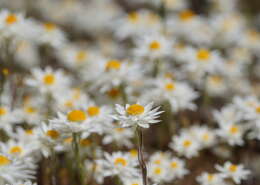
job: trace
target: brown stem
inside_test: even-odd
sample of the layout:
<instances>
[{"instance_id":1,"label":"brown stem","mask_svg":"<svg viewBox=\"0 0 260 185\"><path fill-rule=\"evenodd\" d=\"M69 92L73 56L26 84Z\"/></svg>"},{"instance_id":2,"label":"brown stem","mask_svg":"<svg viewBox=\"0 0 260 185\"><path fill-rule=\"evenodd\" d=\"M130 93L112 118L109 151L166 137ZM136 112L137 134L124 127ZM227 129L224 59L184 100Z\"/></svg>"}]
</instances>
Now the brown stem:
<instances>
[{"instance_id":1,"label":"brown stem","mask_svg":"<svg viewBox=\"0 0 260 185\"><path fill-rule=\"evenodd\" d=\"M137 128L138 140L138 158L139 164L141 168L142 173L143 185L147 185L148 184L147 175L147 168L144 160L143 151L143 133L141 128L139 127Z\"/></svg>"}]
</instances>

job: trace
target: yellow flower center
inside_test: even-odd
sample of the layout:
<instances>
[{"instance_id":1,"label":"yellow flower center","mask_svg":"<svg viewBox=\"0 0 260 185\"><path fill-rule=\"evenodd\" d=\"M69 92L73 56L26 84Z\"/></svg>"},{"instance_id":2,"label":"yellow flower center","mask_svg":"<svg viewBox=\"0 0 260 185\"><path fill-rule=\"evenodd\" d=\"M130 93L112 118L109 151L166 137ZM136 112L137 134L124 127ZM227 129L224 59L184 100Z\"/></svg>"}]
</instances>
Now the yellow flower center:
<instances>
[{"instance_id":1,"label":"yellow flower center","mask_svg":"<svg viewBox=\"0 0 260 185\"><path fill-rule=\"evenodd\" d=\"M83 121L87 119L87 117L84 111L80 110L74 110L70 112L67 114L67 119L72 122L79 122Z\"/></svg>"},{"instance_id":2,"label":"yellow flower center","mask_svg":"<svg viewBox=\"0 0 260 185\"><path fill-rule=\"evenodd\" d=\"M214 175L212 174L208 174L208 181L212 181L214 179Z\"/></svg>"},{"instance_id":3,"label":"yellow flower center","mask_svg":"<svg viewBox=\"0 0 260 185\"><path fill-rule=\"evenodd\" d=\"M131 151L130 149L130 154L132 157L136 157L138 155L138 151L136 149L132 149Z\"/></svg>"},{"instance_id":4,"label":"yellow flower center","mask_svg":"<svg viewBox=\"0 0 260 185\"><path fill-rule=\"evenodd\" d=\"M229 171L232 172L236 172L237 170L237 166L232 164L231 166L230 164Z\"/></svg>"},{"instance_id":5,"label":"yellow flower center","mask_svg":"<svg viewBox=\"0 0 260 185\"><path fill-rule=\"evenodd\" d=\"M123 158L119 158L121 157L117 158L116 158L114 162L115 165L119 165L120 163L120 165L125 166L127 165L127 161Z\"/></svg>"},{"instance_id":6,"label":"yellow flower center","mask_svg":"<svg viewBox=\"0 0 260 185\"><path fill-rule=\"evenodd\" d=\"M160 175L162 173L162 169L158 167L154 169L154 173L158 175Z\"/></svg>"},{"instance_id":7,"label":"yellow flower center","mask_svg":"<svg viewBox=\"0 0 260 185\"><path fill-rule=\"evenodd\" d=\"M108 61L106 65L106 70L119 70L121 67L121 62L120 62L116 60L110 60L112 61Z\"/></svg>"},{"instance_id":8,"label":"yellow flower center","mask_svg":"<svg viewBox=\"0 0 260 185\"><path fill-rule=\"evenodd\" d=\"M56 29L56 25L52 23L45 23L44 26L45 30L50 32L51 31L55 30Z\"/></svg>"},{"instance_id":9,"label":"yellow flower center","mask_svg":"<svg viewBox=\"0 0 260 185\"><path fill-rule=\"evenodd\" d=\"M206 61L210 59L211 55L211 54L208 50L204 49L200 49L199 51L198 49L197 55L197 59L201 61Z\"/></svg>"},{"instance_id":10,"label":"yellow flower center","mask_svg":"<svg viewBox=\"0 0 260 185\"><path fill-rule=\"evenodd\" d=\"M239 132L239 128L236 126L232 126L229 130L230 133L233 134L237 134Z\"/></svg>"},{"instance_id":11,"label":"yellow flower center","mask_svg":"<svg viewBox=\"0 0 260 185\"><path fill-rule=\"evenodd\" d=\"M7 112L7 111L4 107L0 107L0 116L2 116L6 114Z\"/></svg>"},{"instance_id":12,"label":"yellow flower center","mask_svg":"<svg viewBox=\"0 0 260 185\"><path fill-rule=\"evenodd\" d=\"M138 104L134 104L130 106L129 106L126 111L129 115L139 115L143 113L144 111L144 107Z\"/></svg>"},{"instance_id":13,"label":"yellow flower center","mask_svg":"<svg viewBox=\"0 0 260 185\"><path fill-rule=\"evenodd\" d=\"M188 21L192 19L195 15L194 12L193 12L190 10L185 10L183 11L179 14L179 18L183 21Z\"/></svg>"},{"instance_id":14,"label":"yellow flower center","mask_svg":"<svg viewBox=\"0 0 260 185\"><path fill-rule=\"evenodd\" d=\"M155 160L154 163L155 164L160 165L161 164L161 160L157 159L159 160Z\"/></svg>"},{"instance_id":15,"label":"yellow flower center","mask_svg":"<svg viewBox=\"0 0 260 185\"><path fill-rule=\"evenodd\" d=\"M67 143L71 143L73 140L73 138L71 137L69 137L63 140L65 141L63 142Z\"/></svg>"},{"instance_id":16,"label":"yellow flower center","mask_svg":"<svg viewBox=\"0 0 260 185\"><path fill-rule=\"evenodd\" d=\"M210 77L211 82L215 84L221 84L222 80L222 77L215 75L214 75Z\"/></svg>"},{"instance_id":17,"label":"yellow flower center","mask_svg":"<svg viewBox=\"0 0 260 185\"><path fill-rule=\"evenodd\" d=\"M11 148L10 147L9 153L12 154L20 154L22 152L22 148L19 146L15 146Z\"/></svg>"},{"instance_id":18,"label":"yellow flower center","mask_svg":"<svg viewBox=\"0 0 260 185\"><path fill-rule=\"evenodd\" d=\"M128 20L133 23L136 23L139 19L139 14L136 12L132 12L128 14Z\"/></svg>"},{"instance_id":19,"label":"yellow flower center","mask_svg":"<svg viewBox=\"0 0 260 185\"><path fill-rule=\"evenodd\" d=\"M115 128L115 131L120 133L124 131L126 129L124 128Z\"/></svg>"},{"instance_id":20,"label":"yellow flower center","mask_svg":"<svg viewBox=\"0 0 260 185\"><path fill-rule=\"evenodd\" d=\"M59 132L58 132L55 130L48 130L46 133L46 135L53 139L56 139L60 136Z\"/></svg>"},{"instance_id":21,"label":"yellow flower center","mask_svg":"<svg viewBox=\"0 0 260 185\"><path fill-rule=\"evenodd\" d=\"M26 107L25 109L25 113L26 112L30 114L33 114L37 112L37 109L33 107Z\"/></svg>"},{"instance_id":22,"label":"yellow flower center","mask_svg":"<svg viewBox=\"0 0 260 185\"><path fill-rule=\"evenodd\" d=\"M172 162L170 166L172 167L170 168L175 168L173 169L178 168L178 163L176 162Z\"/></svg>"},{"instance_id":23,"label":"yellow flower center","mask_svg":"<svg viewBox=\"0 0 260 185\"><path fill-rule=\"evenodd\" d=\"M92 117L95 116L99 115L100 111L100 108L96 106L92 106L88 108L87 111L88 115Z\"/></svg>"},{"instance_id":24,"label":"yellow flower center","mask_svg":"<svg viewBox=\"0 0 260 185\"><path fill-rule=\"evenodd\" d=\"M76 56L76 61L79 62L83 62L85 59L86 61L87 55L85 51L79 51Z\"/></svg>"},{"instance_id":25,"label":"yellow flower center","mask_svg":"<svg viewBox=\"0 0 260 185\"><path fill-rule=\"evenodd\" d=\"M6 157L2 155L0 155L0 166L4 166L10 164L11 162L11 160L10 160Z\"/></svg>"},{"instance_id":26,"label":"yellow flower center","mask_svg":"<svg viewBox=\"0 0 260 185\"><path fill-rule=\"evenodd\" d=\"M260 114L260 106L257 106L259 107L255 107L257 108L255 109L258 114Z\"/></svg>"},{"instance_id":27,"label":"yellow flower center","mask_svg":"<svg viewBox=\"0 0 260 185\"><path fill-rule=\"evenodd\" d=\"M149 45L150 50L154 50L152 51L159 50L161 48L161 44L157 41L152 41Z\"/></svg>"},{"instance_id":28,"label":"yellow flower center","mask_svg":"<svg viewBox=\"0 0 260 185\"><path fill-rule=\"evenodd\" d=\"M13 14L9 14L6 18L5 20L6 24L10 24L9 25L16 23L18 20L17 16Z\"/></svg>"},{"instance_id":29,"label":"yellow flower center","mask_svg":"<svg viewBox=\"0 0 260 185\"><path fill-rule=\"evenodd\" d=\"M189 146L193 143L189 140L185 140L183 143L183 146L187 148L187 147L191 147Z\"/></svg>"},{"instance_id":30,"label":"yellow flower center","mask_svg":"<svg viewBox=\"0 0 260 185\"><path fill-rule=\"evenodd\" d=\"M80 140L80 144L82 147L86 147L90 145L91 143L92 142L88 139L82 139Z\"/></svg>"},{"instance_id":31,"label":"yellow flower center","mask_svg":"<svg viewBox=\"0 0 260 185\"><path fill-rule=\"evenodd\" d=\"M168 82L165 86L165 88L167 91L171 91L175 90L175 86L174 83L169 82L169 84Z\"/></svg>"},{"instance_id":32,"label":"yellow flower center","mask_svg":"<svg viewBox=\"0 0 260 185\"><path fill-rule=\"evenodd\" d=\"M64 105L69 108L73 107L73 101L69 100L67 101L66 101Z\"/></svg>"},{"instance_id":33,"label":"yellow flower center","mask_svg":"<svg viewBox=\"0 0 260 185\"><path fill-rule=\"evenodd\" d=\"M120 91L118 89L114 88L113 88L107 92L108 96L112 97L110 98L115 98L119 96L120 95Z\"/></svg>"},{"instance_id":34,"label":"yellow flower center","mask_svg":"<svg viewBox=\"0 0 260 185\"><path fill-rule=\"evenodd\" d=\"M136 183L133 183L135 184L131 184L134 185L140 185Z\"/></svg>"},{"instance_id":35,"label":"yellow flower center","mask_svg":"<svg viewBox=\"0 0 260 185\"><path fill-rule=\"evenodd\" d=\"M2 71L3 75L7 76L9 74L9 70L6 68L5 67Z\"/></svg>"},{"instance_id":36,"label":"yellow flower center","mask_svg":"<svg viewBox=\"0 0 260 185\"><path fill-rule=\"evenodd\" d=\"M43 79L43 82L47 85L53 85L55 82L55 76L52 74L46 74Z\"/></svg>"},{"instance_id":37,"label":"yellow flower center","mask_svg":"<svg viewBox=\"0 0 260 185\"><path fill-rule=\"evenodd\" d=\"M28 129L24 131L26 132L25 133L28 135L33 135L33 130L32 129Z\"/></svg>"},{"instance_id":38,"label":"yellow flower center","mask_svg":"<svg viewBox=\"0 0 260 185\"><path fill-rule=\"evenodd\" d=\"M202 138L204 141L208 141L209 140L209 136L208 133L204 133L206 134L203 134Z\"/></svg>"}]
</instances>

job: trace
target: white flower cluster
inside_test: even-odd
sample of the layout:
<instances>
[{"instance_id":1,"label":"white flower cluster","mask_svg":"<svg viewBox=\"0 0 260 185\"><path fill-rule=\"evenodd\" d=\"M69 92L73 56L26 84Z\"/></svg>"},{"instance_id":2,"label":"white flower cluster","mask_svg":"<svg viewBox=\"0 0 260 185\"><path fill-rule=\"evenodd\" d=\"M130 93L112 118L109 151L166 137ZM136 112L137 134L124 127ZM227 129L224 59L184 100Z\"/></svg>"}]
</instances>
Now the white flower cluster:
<instances>
[{"instance_id":1,"label":"white flower cluster","mask_svg":"<svg viewBox=\"0 0 260 185\"><path fill-rule=\"evenodd\" d=\"M55 181L66 182L56 184L76 184L80 185L105 184L125 185L172 184L230 185L247 183L251 177L257 179L260 170L257 165L260 158L257 153L260 136L260 61L260 34L254 20L237 7L238 0L209 0L207 14L195 13L189 0L131 0L121 4L113 0L65 1L42 0L34 2L22 0L18 4L5 0L6 8L0 11L0 185L26 185L49 184L56 185ZM35 18L11 11L23 3L22 11Z\"/></svg>"}]
</instances>

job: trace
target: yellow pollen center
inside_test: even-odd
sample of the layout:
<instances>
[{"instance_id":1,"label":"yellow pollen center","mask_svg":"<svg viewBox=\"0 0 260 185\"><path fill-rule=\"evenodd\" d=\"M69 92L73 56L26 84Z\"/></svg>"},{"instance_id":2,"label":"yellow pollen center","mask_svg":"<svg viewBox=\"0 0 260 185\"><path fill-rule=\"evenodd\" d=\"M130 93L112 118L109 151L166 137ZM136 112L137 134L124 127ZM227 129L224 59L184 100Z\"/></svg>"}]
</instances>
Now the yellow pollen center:
<instances>
[{"instance_id":1,"label":"yellow pollen center","mask_svg":"<svg viewBox=\"0 0 260 185\"><path fill-rule=\"evenodd\" d=\"M2 116L6 114L7 112L7 110L5 108L1 107L0 108L0 116Z\"/></svg>"},{"instance_id":2,"label":"yellow pollen center","mask_svg":"<svg viewBox=\"0 0 260 185\"><path fill-rule=\"evenodd\" d=\"M0 166L4 166L10 164L11 162L11 160L10 160L6 157L2 155L0 155Z\"/></svg>"},{"instance_id":3,"label":"yellow pollen center","mask_svg":"<svg viewBox=\"0 0 260 185\"><path fill-rule=\"evenodd\" d=\"M233 134L237 134L239 132L239 128L236 126L232 126L229 130L230 133Z\"/></svg>"},{"instance_id":4,"label":"yellow pollen center","mask_svg":"<svg viewBox=\"0 0 260 185\"><path fill-rule=\"evenodd\" d=\"M116 158L114 162L115 165L119 165L119 164L123 166L126 166L127 165L127 161L123 158Z\"/></svg>"},{"instance_id":5,"label":"yellow pollen center","mask_svg":"<svg viewBox=\"0 0 260 185\"><path fill-rule=\"evenodd\" d=\"M72 106L73 108L73 101L69 100L67 101L66 101L64 105L67 107L71 108Z\"/></svg>"},{"instance_id":6,"label":"yellow pollen center","mask_svg":"<svg viewBox=\"0 0 260 185\"><path fill-rule=\"evenodd\" d=\"M67 143L71 143L73 140L73 138L71 137L69 137L63 140L65 141L63 142Z\"/></svg>"},{"instance_id":7,"label":"yellow pollen center","mask_svg":"<svg viewBox=\"0 0 260 185\"><path fill-rule=\"evenodd\" d=\"M47 85L53 85L55 82L55 76L52 74L46 74L43 79L43 82Z\"/></svg>"},{"instance_id":8,"label":"yellow pollen center","mask_svg":"<svg viewBox=\"0 0 260 185\"><path fill-rule=\"evenodd\" d=\"M237 166L235 165L230 165L229 170L231 172L236 172L237 170Z\"/></svg>"},{"instance_id":9,"label":"yellow pollen center","mask_svg":"<svg viewBox=\"0 0 260 185\"><path fill-rule=\"evenodd\" d=\"M44 26L45 30L48 31L52 31L56 29L56 25L52 23L45 23Z\"/></svg>"},{"instance_id":10,"label":"yellow pollen center","mask_svg":"<svg viewBox=\"0 0 260 185\"><path fill-rule=\"evenodd\" d=\"M203 134L202 138L204 141L208 141L209 140L209 136L206 132L205 134Z\"/></svg>"},{"instance_id":11,"label":"yellow pollen center","mask_svg":"<svg viewBox=\"0 0 260 185\"><path fill-rule=\"evenodd\" d=\"M212 76L211 75L210 80L215 84L221 84L222 80L223 79L219 76L216 75Z\"/></svg>"},{"instance_id":12,"label":"yellow pollen center","mask_svg":"<svg viewBox=\"0 0 260 185\"><path fill-rule=\"evenodd\" d=\"M143 113L144 111L144 107L138 104L134 104L130 106L129 106L126 111L129 115L139 115Z\"/></svg>"},{"instance_id":13,"label":"yellow pollen center","mask_svg":"<svg viewBox=\"0 0 260 185\"><path fill-rule=\"evenodd\" d=\"M82 62L86 59L87 55L85 51L79 51L76 56L76 61L78 62Z\"/></svg>"},{"instance_id":14,"label":"yellow pollen center","mask_svg":"<svg viewBox=\"0 0 260 185\"><path fill-rule=\"evenodd\" d=\"M160 175L162 171L162 169L158 167L154 169L154 173L158 175Z\"/></svg>"},{"instance_id":15,"label":"yellow pollen center","mask_svg":"<svg viewBox=\"0 0 260 185\"><path fill-rule=\"evenodd\" d=\"M84 147L86 147L90 145L91 143L92 142L88 139L83 139L81 140L80 141L80 145Z\"/></svg>"},{"instance_id":16,"label":"yellow pollen center","mask_svg":"<svg viewBox=\"0 0 260 185\"><path fill-rule=\"evenodd\" d=\"M155 160L154 163L155 164L159 165L160 163L161 165L161 160L157 159L159 160Z\"/></svg>"},{"instance_id":17,"label":"yellow pollen center","mask_svg":"<svg viewBox=\"0 0 260 185\"><path fill-rule=\"evenodd\" d=\"M133 23L135 23L139 20L139 16L137 12L132 12L128 14L128 20Z\"/></svg>"},{"instance_id":18,"label":"yellow pollen center","mask_svg":"<svg viewBox=\"0 0 260 185\"><path fill-rule=\"evenodd\" d=\"M121 62L120 62L116 60L110 60L112 61L108 61L106 65L106 70L119 70L121 67Z\"/></svg>"},{"instance_id":19,"label":"yellow pollen center","mask_svg":"<svg viewBox=\"0 0 260 185\"><path fill-rule=\"evenodd\" d=\"M13 14L10 14L6 17L5 22L10 25L16 23L18 20L17 16Z\"/></svg>"},{"instance_id":20,"label":"yellow pollen center","mask_svg":"<svg viewBox=\"0 0 260 185\"><path fill-rule=\"evenodd\" d=\"M179 18L183 21L188 21L192 19L195 15L191 10L186 10L184 11L183 11L179 14Z\"/></svg>"},{"instance_id":21,"label":"yellow pollen center","mask_svg":"<svg viewBox=\"0 0 260 185\"><path fill-rule=\"evenodd\" d=\"M92 117L95 116L99 115L100 111L99 107L96 106L92 106L88 108L87 111L88 115Z\"/></svg>"},{"instance_id":22,"label":"yellow pollen center","mask_svg":"<svg viewBox=\"0 0 260 185\"><path fill-rule=\"evenodd\" d=\"M60 136L59 132L58 132L55 130L48 130L46 133L46 135L53 139L56 139Z\"/></svg>"},{"instance_id":23,"label":"yellow pollen center","mask_svg":"<svg viewBox=\"0 0 260 185\"><path fill-rule=\"evenodd\" d=\"M149 46L150 50L154 50L153 51L155 50L159 50L161 48L161 44L157 41L152 41Z\"/></svg>"},{"instance_id":24,"label":"yellow pollen center","mask_svg":"<svg viewBox=\"0 0 260 185\"><path fill-rule=\"evenodd\" d=\"M32 114L37 112L37 109L33 107L26 107L25 110L27 113Z\"/></svg>"},{"instance_id":25,"label":"yellow pollen center","mask_svg":"<svg viewBox=\"0 0 260 185\"><path fill-rule=\"evenodd\" d=\"M132 157L136 157L138 155L138 151L136 149L132 149L131 151L130 149L130 154Z\"/></svg>"},{"instance_id":26,"label":"yellow pollen center","mask_svg":"<svg viewBox=\"0 0 260 185\"><path fill-rule=\"evenodd\" d=\"M67 114L67 119L72 122L79 122L83 121L87 119L87 117L84 111L78 110L74 110L72 111Z\"/></svg>"},{"instance_id":27,"label":"yellow pollen center","mask_svg":"<svg viewBox=\"0 0 260 185\"><path fill-rule=\"evenodd\" d=\"M258 114L260 114L260 106L257 106L259 107L255 107L257 108L255 109Z\"/></svg>"},{"instance_id":28,"label":"yellow pollen center","mask_svg":"<svg viewBox=\"0 0 260 185\"><path fill-rule=\"evenodd\" d=\"M169 91L175 90L175 85L172 83L170 82L166 84L165 87L166 90Z\"/></svg>"},{"instance_id":29,"label":"yellow pollen center","mask_svg":"<svg viewBox=\"0 0 260 185\"><path fill-rule=\"evenodd\" d=\"M208 174L208 181L212 181L214 179L214 175L210 174Z\"/></svg>"},{"instance_id":30,"label":"yellow pollen center","mask_svg":"<svg viewBox=\"0 0 260 185\"><path fill-rule=\"evenodd\" d=\"M31 129L27 129L29 130L25 130L25 133L28 135L33 135L33 130Z\"/></svg>"},{"instance_id":31,"label":"yellow pollen center","mask_svg":"<svg viewBox=\"0 0 260 185\"><path fill-rule=\"evenodd\" d=\"M9 153L12 154L20 154L22 152L22 148L19 146L15 146L11 148L10 147Z\"/></svg>"},{"instance_id":32,"label":"yellow pollen center","mask_svg":"<svg viewBox=\"0 0 260 185\"><path fill-rule=\"evenodd\" d=\"M206 61L210 59L211 55L209 51L205 49L200 49L199 51L198 49L197 55L197 59L201 61Z\"/></svg>"},{"instance_id":33,"label":"yellow pollen center","mask_svg":"<svg viewBox=\"0 0 260 185\"><path fill-rule=\"evenodd\" d=\"M115 132L116 131L120 133L124 131L126 129L124 128L115 128Z\"/></svg>"},{"instance_id":34,"label":"yellow pollen center","mask_svg":"<svg viewBox=\"0 0 260 185\"><path fill-rule=\"evenodd\" d=\"M114 88L112 89L107 92L108 96L112 97L110 98L115 98L119 96L120 95L120 91L118 89Z\"/></svg>"},{"instance_id":35,"label":"yellow pollen center","mask_svg":"<svg viewBox=\"0 0 260 185\"><path fill-rule=\"evenodd\" d=\"M183 144L184 147L188 147L193 143L189 140L185 140L183 143Z\"/></svg>"},{"instance_id":36,"label":"yellow pollen center","mask_svg":"<svg viewBox=\"0 0 260 185\"><path fill-rule=\"evenodd\" d=\"M178 168L178 163L176 162L172 162L171 164L171 168L175 168L173 169Z\"/></svg>"},{"instance_id":37,"label":"yellow pollen center","mask_svg":"<svg viewBox=\"0 0 260 185\"><path fill-rule=\"evenodd\" d=\"M2 71L3 75L7 76L9 74L9 70L6 68L5 67Z\"/></svg>"}]
</instances>

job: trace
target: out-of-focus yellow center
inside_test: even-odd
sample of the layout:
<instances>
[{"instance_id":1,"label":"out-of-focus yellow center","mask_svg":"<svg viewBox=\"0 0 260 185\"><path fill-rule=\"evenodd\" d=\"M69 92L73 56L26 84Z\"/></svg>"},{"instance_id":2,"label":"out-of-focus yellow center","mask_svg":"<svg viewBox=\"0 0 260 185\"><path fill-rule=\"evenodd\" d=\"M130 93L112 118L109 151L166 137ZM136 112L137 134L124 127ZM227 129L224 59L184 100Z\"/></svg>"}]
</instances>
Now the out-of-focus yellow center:
<instances>
[{"instance_id":1,"label":"out-of-focus yellow center","mask_svg":"<svg viewBox=\"0 0 260 185\"><path fill-rule=\"evenodd\" d=\"M108 96L112 98L115 98L119 96L120 94L120 93L119 89L113 88L107 92Z\"/></svg>"},{"instance_id":2,"label":"out-of-focus yellow center","mask_svg":"<svg viewBox=\"0 0 260 185\"><path fill-rule=\"evenodd\" d=\"M37 112L37 109L33 107L29 106L30 107L26 107L25 110L26 113L33 114Z\"/></svg>"},{"instance_id":3,"label":"out-of-focus yellow center","mask_svg":"<svg viewBox=\"0 0 260 185\"><path fill-rule=\"evenodd\" d=\"M115 128L115 131L120 133L124 131L126 129L124 128Z\"/></svg>"},{"instance_id":4,"label":"out-of-focus yellow center","mask_svg":"<svg viewBox=\"0 0 260 185\"><path fill-rule=\"evenodd\" d=\"M173 162L170 164L171 168L175 168L173 169L178 168L178 163L177 162Z\"/></svg>"},{"instance_id":5,"label":"out-of-focus yellow center","mask_svg":"<svg viewBox=\"0 0 260 185\"><path fill-rule=\"evenodd\" d=\"M2 107L0 107L0 116L2 116L6 114L7 112L6 108Z\"/></svg>"},{"instance_id":6,"label":"out-of-focus yellow center","mask_svg":"<svg viewBox=\"0 0 260 185\"><path fill-rule=\"evenodd\" d=\"M71 137L69 137L63 140L65 141L63 142L67 143L71 143L73 140L73 138Z\"/></svg>"},{"instance_id":7,"label":"out-of-focus yellow center","mask_svg":"<svg viewBox=\"0 0 260 185\"><path fill-rule=\"evenodd\" d=\"M55 82L55 76L52 74L46 74L43 78L43 80L44 84L49 85L53 85Z\"/></svg>"},{"instance_id":8,"label":"out-of-focus yellow center","mask_svg":"<svg viewBox=\"0 0 260 185\"><path fill-rule=\"evenodd\" d=\"M88 139L82 139L80 140L80 144L82 147L86 147L90 145L91 143L92 142Z\"/></svg>"},{"instance_id":9,"label":"out-of-focus yellow center","mask_svg":"<svg viewBox=\"0 0 260 185\"><path fill-rule=\"evenodd\" d=\"M5 67L2 71L3 75L7 76L9 74L9 70L6 68Z\"/></svg>"},{"instance_id":10,"label":"out-of-focus yellow center","mask_svg":"<svg viewBox=\"0 0 260 185\"><path fill-rule=\"evenodd\" d=\"M183 11L179 14L179 18L183 21L188 21L192 19L195 15L193 11L189 10L185 10Z\"/></svg>"},{"instance_id":11,"label":"out-of-focus yellow center","mask_svg":"<svg viewBox=\"0 0 260 185\"><path fill-rule=\"evenodd\" d=\"M161 164L161 160L158 159L154 161L154 164L158 164L157 165Z\"/></svg>"},{"instance_id":12,"label":"out-of-focus yellow center","mask_svg":"<svg viewBox=\"0 0 260 185\"><path fill-rule=\"evenodd\" d=\"M208 141L209 139L209 135L210 134L207 133L203 134L202 138L204 141Z\"/></svg>"},{"instance_id":13,"label":"out-of-focus yellow center","mask_svg":"<svg viewBox=\"0 0 260 185\"><path fill-rule=\"evenodd\" d=\"M116 158L114 162L115 165L119 165L126 166L127 165L127 161L123 158L119 158L121 157L117 158Z\"/></svg>"},{"instance_id":14,"label":"out-of-focus yellow center","mask_svg":"<svg viewBox=\"0 0 260 185\"><path fill-rule=\"evenodd\" d=\"M206 61L210 59L211 55L211 54L208 50L204 49L199 49L197 53L197 59L201 61Z\"/></svg>"},{"instance_id":15,"label":"out-of-focus yellow center","mask_svg":"<svg viewBox=\"0 0 260 185\"><path fill-rule=\"evenodd\" d=\"M230 164L229 171L232 172L236 172L237 170L237 166L232 164L231 166Z\"/></svg>"},{"instance_id":16,"label":"out-of-focus yellow center","mask_svg":"<svg viewBox=\"0 0 260 185\"><path fill-rule=\"evenodd\" d=\"M33 130L32 129L28 129L24 131L26 132L25 133L28 135L33 135Z\"/></svg>"},{"instance_id":17,"label":"out-of-focus yellow center","mask_svg":"<svg viewBox=\"0 0 260 185\"><path fill-rule=\"evenodd\" d=\"M132 12L128 14L128 20L133 23L134 23L138 22L139 18L139 14L136 12Z\"/></svg>"},{"instance_id":18,"label":"out-of-focus yellow center","mask_svg":"<svg viewBox=\"0 0 260 185\"><path fill-rule=\"evenodd\" d=\"M217 75L214 75L210 77L210 81L213 83L219 85L217 84L221 84L222 80L222 77Z\"/></svg>"},{"instance_id":19,"label":"out-of-focus yellow center","mask_svg":"<svg viewBox=\"0 0 260 185\"><path fill-rule=\"evenodd\" d=\"M134 104L130 106L129 106L126 111L129 115L139 115L143 113L144 111L144 107L138 104Z\"/></svg>"},{"instance_id":20,"label":"out-of-focus yellow center","mask_svg":"<svg viewBox=\"0 0 260 185\"><path fill-rule=\"evenodd\" d=\"M136 149L132 149L131 151L130 149L130 154L132 157L136 157L138 155L138 151Z\"/></svg>"},{"instance_id":21,"label":"out-of-focus yellow center","mask_svg":"<svg viewBox=\"0 0 260 185\"><path fill-rule=\"evenodd\" d=\"M167 91L171 91L175 90L175 86L174 83L168 82L170 83L165 84L165 88Z\"/></svg>"},{"instance_id":22,"label":"out-of-focus yellow center","mask_svg":"<svg viewBox=\"0 0 260 185\"><path fill-rule=\"evenodd\" d=\"M100 111L100 108L96 106L92 106L88 108L87 111L88 115L92 117L95 116L99 115Z\"/></svg>"},{"instance_id":23,"label":"out-of-focus yellow center","mask_svg":"<svg viewBox=\"0 0 260 185\"><path fill-rule=\"evenodd\" d=\"M160 175L162 173L162 169L158 167L154 169L154 173L158 175Z\"/></svg>"},{"instance_id":24,"label":"out-of-focus yellow center","mask_svg":"<svg viewBox=\"0 0 260 185\"><path fill-rule=\"evenodd\" d=\"M260 106L257 106L259 107L255 107L257 108L255 109L258 114L260 114Z\"/></svg>"},{"instance_id":25,"label":"out-of-focus yellow center","mask_svg":"<svg viewBox=\"0 0 260 185\"><path fill-rule=\"evenodd\" d=\"M208 174L208 181L212 181L214 179L214 175L212 174Z\"/></svg>"},{"instance_id":26,"label":"out-of-focus yellow center","mask_svg":"<svg viewBox=\"0 0 260 185\"><path fill-rule=\"evenodd\" d=\"M4 166L10 164L11 162L11 160L10 160L6 157L2 155L0 155L0 166Z\"/></svg>"},{"instance_id":27,"label":"out-of-focus yellow center","mask_svg":"<svg viewBox=\"0 0 260 185\"><path fill-rule=\"evenodd\" d=\"M12 154L20 154L22 152L22 148L19 146L14 146L10 148L9 153Z\"/></svg>"},{"instance_id":28,"label":"out-of-focus yellow center","mask_svg":"<svg viewBox=\"0 0 260 185\"><path fill-rule=\"evenodd\" d=\"M85 51L79 51L76 55L76 61L79 62L83 62L85 59L86 61L87 55Z\"/></svg>"},{"instance_id":29,"label":"out-of-focus yellow center","mask_svg":"<svg viewBox=\"0 0 260 185\"><path fill-rule=\"evenodd\" d=\"M17 16L13 14L9 14L6 18L5 20L6 24L10 24L9 25L16 23L18 20Z\"/></svg>"},{"instance_id":30,"label":"out-of-focus yellow center","mask_svg":"<svg viewBox=\"0 0 260 185\"><path fill-rule=\"evenodd\" d=\"M186 147L190 147L192 143L190 140L186 140L183 142L183 146Z\"/></svg>"},{"instance_id":31,"label":"out-of-focus yellow center","mask_svg":"<svg viewBox=\"0 0 260 185\"><path fill-rule=\"evenodd\" d=\"M56 139L60 136L59 132L58 132L55 130L48 130L46 133L46 135L53 139Z\"/></svg>"},{"instance_id":32,"label":"out-of-focus yellow center","mask_svg":"<svg viewBox=\"0 0 260 185\"><path fill-rule=\"evenodd\" d=\"M70 112L67 114L67 119L72 122L79 122L83 121L87 119L87 117L84 111L80 110L74 110Z\"/></svg>"},{"instance_id":33,"label":"out-of-focus yellow center","mask_svg":"<svg viewBox=\"0 0 260 185\"><path fill-rule=\"evenodd\" d=\"M157 41L152 41L149 45L150 50L154 50L152 51L159 50L161 48L161 44Z\"/></svg>"},{"instance_id":34,"label":"out-of-focus yellow center","mask_svg":"<svg viewBox=\"0 0 260 185\"><path fill-rule=\"evenodd\" d=\"M121 62L120 62L116 60L110 60L112 61L108 61L106 65L106 70L119 70L121 67Z\"/></svg>"},{"instance_id":35,"label":"out-of-focus yellow center","mask_svg":"<svg viewBox=\"0 0 260 185\"><path fill-rule=\"evenodd\" d=\"M45 30L48 31L52 31L56 29L56 25L52 23L45 23L44 26Z\"/></svg>"},{"instance_id":36,"label":"out-of-focus yellow center","mask_svg":"<svg viewBox=\"0 0 260 185\"><path fill-rule=\"evenodd\" d=\"M239 132L239 128L236 126L232 126L229 130L230 133L233 134L237 134Z\"/></svg>"},{"instance_id":37,"label":"out-of-focus yellow center","mask_svg":"<svg viewBox=\"0 0 260 185\"><path fill-rule=\"evenodd\" d=\"M69 108L73 107L74 104L73 101L69 100L67 101L66 101L64 105Z\"/></svg>"}]
</instances>

